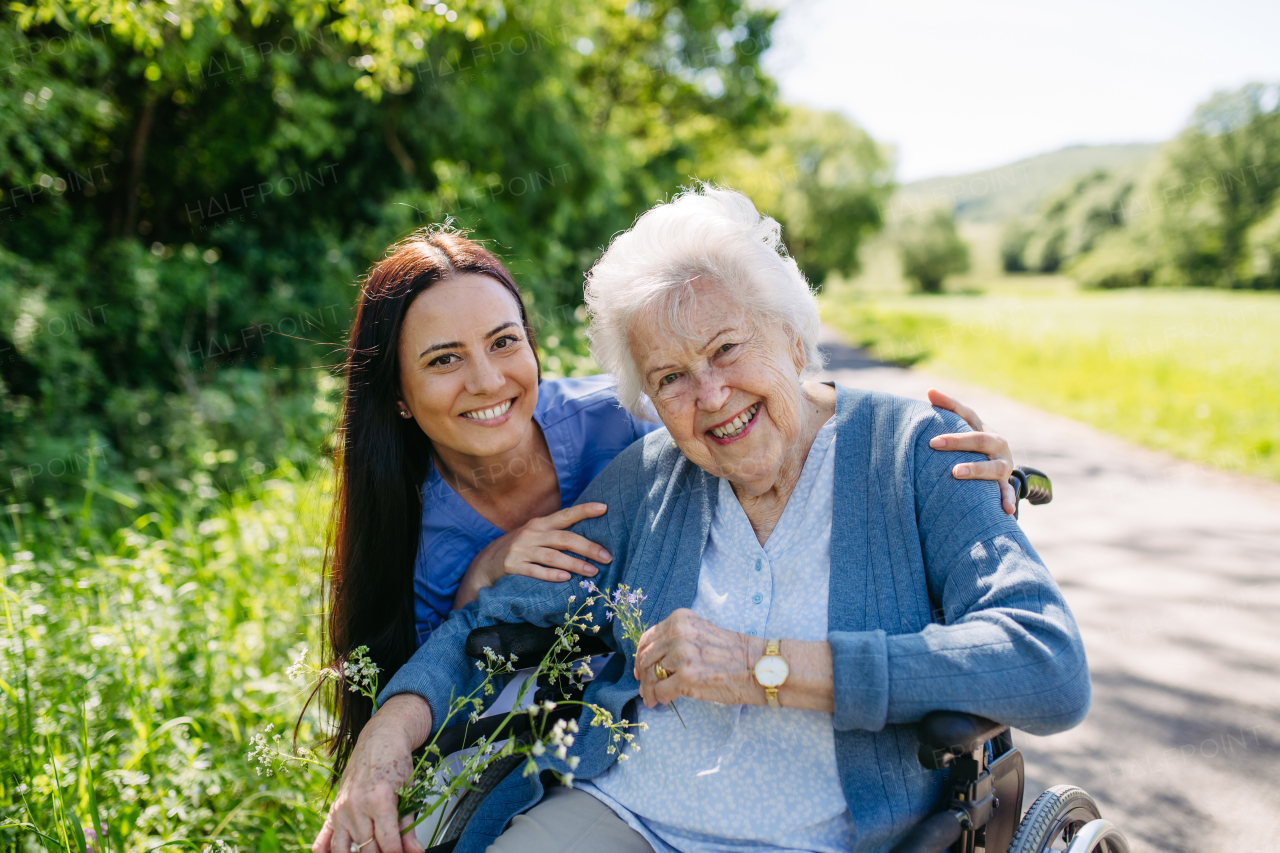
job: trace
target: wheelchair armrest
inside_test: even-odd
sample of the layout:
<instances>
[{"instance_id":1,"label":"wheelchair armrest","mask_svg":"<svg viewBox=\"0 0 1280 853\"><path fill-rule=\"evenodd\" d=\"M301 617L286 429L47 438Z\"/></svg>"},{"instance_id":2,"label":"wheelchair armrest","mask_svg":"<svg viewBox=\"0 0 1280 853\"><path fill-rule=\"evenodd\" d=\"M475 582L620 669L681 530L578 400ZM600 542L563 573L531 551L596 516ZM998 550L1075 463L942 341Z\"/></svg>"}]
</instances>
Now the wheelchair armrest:
<instances>
[{"instance_id":1,"label":"wheelchair armrest","mask_svg":"<svg viewBox=\"0 0 1280 853\"><path fill-rule=\"evenodd\" d=\"M510 623L477 628L469 633L465 646L466 654L475 659L483 659L486 646L507 659L514 653L518 658L517 667L537 665L558 640L553 627L540 627L524 623ZM608 654L612 651L598 634L581 634L578 643L581 655L588 656Z\"/></svg>"},{"instance_id":2,"label":"wheelchair armrest","mask_svg":"<svg viewBox=\"0 0 1280 853\"><path fill-rule=\"evenodd\" d=\"M960 837L964 828L966 818L963 813L954 811L943 811L930 816L918 824L892 849L891 853L945 853Z\"/></svg>"},{"instance_id":3,"label":"wheelchair armrest","mask_svg":"<svg viewBox=\"0 0 1280 853\"><path fill-rule=\"evenodd\" d=\"M956 712L939 711L927 714L920 723L918 729L919 741L918 758L924 767L935 770L947 767L955 757L973 752L985 743L1008 729L1008 726L974 715Z\"/></svg>"}]
</instances>

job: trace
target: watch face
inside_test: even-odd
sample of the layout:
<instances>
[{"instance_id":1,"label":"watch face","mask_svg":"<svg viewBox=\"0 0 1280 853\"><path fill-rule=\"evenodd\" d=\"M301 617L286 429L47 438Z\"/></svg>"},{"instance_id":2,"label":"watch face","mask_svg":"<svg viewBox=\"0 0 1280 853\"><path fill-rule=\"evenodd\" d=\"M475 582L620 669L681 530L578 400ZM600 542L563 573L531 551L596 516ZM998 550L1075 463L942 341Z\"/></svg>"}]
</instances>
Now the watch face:
<instances>
[{"instance_id":1,"label":"watch face","mask_svg":"<svg viewBox=\"0 0 1280 853\"><path fill-rule=\"evenodd\" d=\"M761 658L756 664L754 670L755 676L758 683L765 687L777 687L783 684L789 673L789 667L787 663L782 657L775 655L768 655Z\"/></svg>"}]
</instances>

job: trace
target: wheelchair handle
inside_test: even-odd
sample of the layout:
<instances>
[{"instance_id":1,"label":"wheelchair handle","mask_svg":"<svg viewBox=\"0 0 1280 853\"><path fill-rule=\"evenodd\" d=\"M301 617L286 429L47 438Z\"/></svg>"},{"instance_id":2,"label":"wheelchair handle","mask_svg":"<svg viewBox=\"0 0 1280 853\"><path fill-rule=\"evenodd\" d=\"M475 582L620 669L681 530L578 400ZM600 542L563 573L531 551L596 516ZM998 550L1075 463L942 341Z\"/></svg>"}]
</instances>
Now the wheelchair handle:
<instances>
[{"instance_id":1,"label":"wheelchair handle","mask_svg":"<svg viewBox=\"0 0 1280 853\"><path fill-rule=\"evenodd\" d=\"M1013 470L1010 476L1010 484L1015 487L1017 500L1026 499L1031 505L1040 505L1050 503L1053 497L1052 484L1050 478L1040 470L1029 466L1019 466Z\"/></svg>"}]
</instances>

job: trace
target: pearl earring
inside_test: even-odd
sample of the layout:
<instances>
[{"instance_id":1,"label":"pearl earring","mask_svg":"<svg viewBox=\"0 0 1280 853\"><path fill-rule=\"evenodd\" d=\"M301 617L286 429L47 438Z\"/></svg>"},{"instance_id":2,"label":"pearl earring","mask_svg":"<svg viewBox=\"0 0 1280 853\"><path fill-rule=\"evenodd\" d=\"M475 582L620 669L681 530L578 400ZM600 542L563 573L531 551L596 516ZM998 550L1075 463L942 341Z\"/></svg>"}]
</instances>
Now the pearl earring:
<instances>
[{"instance_id":1,"label":"pearl earring","mask_svg":"<svg viewBox=\"0 0 1280 853\"><path fill-rule=\"evenodd\" d=\"M412 413L405 408L401 408L399 412L401 417L407 419L412 417Z\"/></svg>"}]
</instances>

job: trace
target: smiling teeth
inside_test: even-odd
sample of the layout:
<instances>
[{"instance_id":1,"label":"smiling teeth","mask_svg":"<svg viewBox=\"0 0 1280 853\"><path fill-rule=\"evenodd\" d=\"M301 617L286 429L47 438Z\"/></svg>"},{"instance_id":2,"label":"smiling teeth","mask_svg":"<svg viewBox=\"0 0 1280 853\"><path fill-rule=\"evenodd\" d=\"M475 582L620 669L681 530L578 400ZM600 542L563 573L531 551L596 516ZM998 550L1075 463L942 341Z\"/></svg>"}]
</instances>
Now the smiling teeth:
<instances>
[{"instance_id":1,"label":"smiling teeth","mask_svg":"<svg viewBox=\"0 0 1280 853\"><path fill-rule=\"evenodd\" d=\"M506 413L512 405L513 400L509 400L492 408L472 411L463 413L462 416L470 419L482 421L495 419Z\"/></svg>"},{"instance_id":2,"label":"smiling teeth","mask_svg":"<svg viewBox=\"0 0 1280 853\"><path fill-rule=\"evenodd\" d=\"M742 432L754 416L760 404L756 403L732 421L720 427L710 430L715 437L723 439L734 437Z\"/></svg>"}]
</instances>

